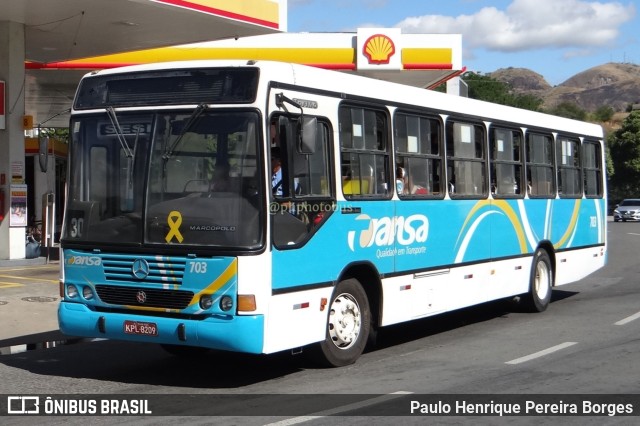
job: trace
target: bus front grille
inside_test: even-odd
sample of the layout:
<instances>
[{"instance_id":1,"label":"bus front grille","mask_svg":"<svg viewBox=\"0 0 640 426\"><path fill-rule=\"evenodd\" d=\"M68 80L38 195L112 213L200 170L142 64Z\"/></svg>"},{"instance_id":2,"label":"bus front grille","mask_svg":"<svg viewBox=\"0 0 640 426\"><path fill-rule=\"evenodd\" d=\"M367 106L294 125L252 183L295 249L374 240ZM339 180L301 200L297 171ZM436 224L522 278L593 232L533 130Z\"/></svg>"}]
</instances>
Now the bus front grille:
<instances>
[{"instance_id":1,"label":"bus front grille","mask_svg":"<svg viewBox=\"0 0 640 426\"><path fill-rule=\"evenodd\" d=\"M107 281L116 282L138 282L142 280L146 283L155 284L168 284L181 285L184 275L186 264L186 258L180 257L174 257L143 255L138 256L111 254L102 254L102 261L105 277ZM146 262L144 278L134 275L139 268L140 262Z\"/></svg>"},{"instance_id":2,"label":"bus front grille","mask_svg":"<svg viewBox=\"0 0 640 426\"><path fill-rule=\"evenodd\" d=\"M106 285L96 285L96 289L99 297L102 301L109 304L159 308L170 309L185 309L193 299L194 293L190 291L161 289L153 289L129 287Z\"/></svg>"}]
</instances>

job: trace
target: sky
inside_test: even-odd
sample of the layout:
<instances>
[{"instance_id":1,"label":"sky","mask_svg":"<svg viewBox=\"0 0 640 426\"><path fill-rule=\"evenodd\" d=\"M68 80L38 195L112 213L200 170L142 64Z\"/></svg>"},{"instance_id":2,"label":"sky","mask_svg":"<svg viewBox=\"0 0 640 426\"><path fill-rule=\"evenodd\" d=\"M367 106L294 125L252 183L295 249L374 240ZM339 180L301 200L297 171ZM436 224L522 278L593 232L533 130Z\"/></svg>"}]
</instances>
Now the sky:
<instances>
[{"instance_id":1,"label":"sky","mask_svg":"<svg viewBox=\"0 0 640 426\"><path fill-rule=\"evenodd\" d=\"M463 64L468 71L488 73L504 67L529 68L542 75L550 85L558 85L578 73L609 62L640 64L640 24L637 1L593 0L288 0L288 32L351 32L363 27L390 28L401 28L402 33L449 34L462 34Z\"/></svg>"}]
</instances>

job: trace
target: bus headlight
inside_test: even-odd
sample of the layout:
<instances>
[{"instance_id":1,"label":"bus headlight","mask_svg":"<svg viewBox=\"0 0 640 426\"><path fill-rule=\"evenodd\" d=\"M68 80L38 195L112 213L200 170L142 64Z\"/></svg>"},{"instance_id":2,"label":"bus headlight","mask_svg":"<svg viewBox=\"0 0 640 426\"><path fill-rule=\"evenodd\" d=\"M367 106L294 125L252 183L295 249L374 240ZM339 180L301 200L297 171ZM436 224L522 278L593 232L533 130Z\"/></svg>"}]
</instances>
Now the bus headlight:
<instances>
[{"instance_id":1,"label":"bus headlight","mask_svg":"<svg viewBox=\"0 0 640 426\"><path fill-rule=\"evenodd\" d=\"M212 307L213 303L212 296L210 295L202 295L199 304L201 309L206 310Z\"/></svg>"},{"instance_id":2,"label":"bus headlight","mask_svg":"<svg viewBox=\"0 0 640 426\"><path fill-rule=\"evenodd\" d=\"M85 300L91 300L94 296L93 289L92 291L91 287L85 286L83 288L83 296Z\"/></svg>"},{"instance_id":3,"label":"bus headlight","mask_svg":"<svg viewBox=\"0 0 640 426\"><path fill-rule=\"evenodd\" d=\"M67 285L66 289L66 293L69 298L77 298L79 293L77 287L74 285Z\"/></svg>"},{"instance_id":4,"label":"bus headlight","mask_svg":"<svg viewBox=\"0 0 640 426\"><path fill-rule=\"evenodd\" d=\"M223 296L220 300L220 306L221 310L226 312L227 311L231 310L233 307L233 299L229 296Z\"/></svg>"}]
</instances>

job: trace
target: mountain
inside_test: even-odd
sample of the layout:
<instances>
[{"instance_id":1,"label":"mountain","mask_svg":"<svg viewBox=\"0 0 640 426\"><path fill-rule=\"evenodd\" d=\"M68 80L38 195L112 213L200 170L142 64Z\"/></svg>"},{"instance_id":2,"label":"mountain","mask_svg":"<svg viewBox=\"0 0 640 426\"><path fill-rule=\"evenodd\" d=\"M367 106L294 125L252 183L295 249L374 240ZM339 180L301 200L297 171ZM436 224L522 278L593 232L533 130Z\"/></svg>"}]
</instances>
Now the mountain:
<instances>
[{"instance_id":1,"label":"mountain","mask_svg":"<svg viewBox=\"0 0 640 426\"><path fill-rule=\"evenodd\" d=\"M512 68L500 69L487 75L508 84L516 94L530 94L544 99L543 108L551 108L563 102L569 102L577 104L582 109L593 112L599 107L608 105L616 111L623 111L627 109L628 105L640 103L640 65L624 63L610 63L597 66L577 74L557 86L553 87L539 74L527 69L519 68Z\"/></svg>"},{"instance_id":2,"label":"mountain","mask_svg":"<svg viewBox=\"0 0 640 426\"><path fill-rule=\"evenodd\" d=\"M549 91L552 87L544 78L542 75L528 69L522 68L516 68L511 67L507 68L503 68L489 74L490 77L509 84L514 91L519 94L536 94L541 95Z\"/></svg>"}]
</instances>

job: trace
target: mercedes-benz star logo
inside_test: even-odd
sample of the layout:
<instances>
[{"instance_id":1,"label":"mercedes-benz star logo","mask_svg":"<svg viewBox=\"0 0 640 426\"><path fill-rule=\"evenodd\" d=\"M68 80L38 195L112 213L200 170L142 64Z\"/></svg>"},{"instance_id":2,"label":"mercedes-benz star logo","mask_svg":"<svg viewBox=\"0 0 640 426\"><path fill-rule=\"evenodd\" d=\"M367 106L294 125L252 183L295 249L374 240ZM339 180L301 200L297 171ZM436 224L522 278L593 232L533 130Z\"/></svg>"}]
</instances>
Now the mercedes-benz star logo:
<instances>
[{"instance_id":1,"label":"mercedes-benz star logo","mask_svg":"<svg viewBox=\"0 0 640 426\"><path fill-rule=\"evenodd\" d=\"M146 278L149 274L150 270L148 262L144 259L136 259L133 264L131 269L134 277L141 280Z\"/></svg>"},{"instance_id":2,"label":"mercedes-benz star logo","mask_svg":"<svg viewBox=\"0 0 640 426\"><path fill-rule=\"evenodd\" d=\"M146 301L147 297L146 293L142 290L139 290L136 295L136 299L139 304L144 304Z\"/></svg>"}]
</instances>

